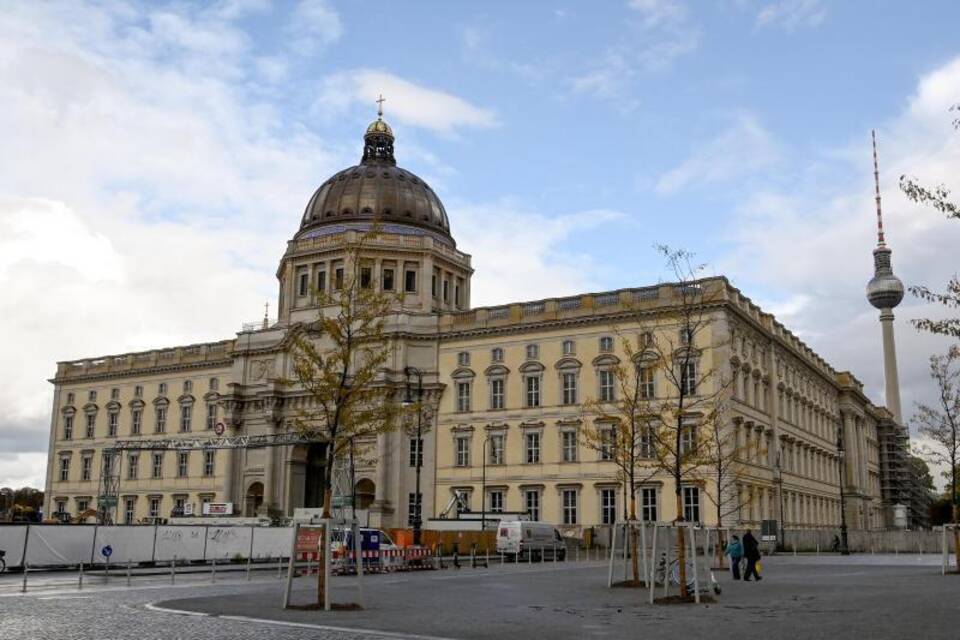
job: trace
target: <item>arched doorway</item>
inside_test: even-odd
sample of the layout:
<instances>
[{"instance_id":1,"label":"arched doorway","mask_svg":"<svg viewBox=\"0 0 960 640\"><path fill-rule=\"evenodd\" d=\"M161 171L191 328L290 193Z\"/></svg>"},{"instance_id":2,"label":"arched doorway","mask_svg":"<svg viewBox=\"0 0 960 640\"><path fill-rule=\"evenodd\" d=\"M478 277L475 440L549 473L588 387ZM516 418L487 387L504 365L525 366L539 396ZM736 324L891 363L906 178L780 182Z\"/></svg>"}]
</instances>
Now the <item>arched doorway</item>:
<instances>
[{"instance_id":1,"label":"arched doorway","mask_svg":"<svg viewBox=\"0 0 960 640\"><path fill-rule=\"evenodd\" d=\"M304 501L303 506L307 508L321 508L323 504L323 484L326 461L326 445L322 443L315 443L310 445L307 451L305 465Z\"/></svg>"},{"instance_id":2,"label":"arched doorway","mask_svg":"<svg viewBox=\"0 0 960 640\"><path fill-rule=\"evenodd\" d=\"M355 491L358 509L365 509L369 508L375 498L375 483L371 480L367 478L363 478L356 483L355 487Z\"/></svg>"},{"instance_id":3,"label":"arched doorway","mask_svg":"<svg viewBox=\"0 0 960 640\"><path fill-rule=\"evenodd\" d=\"M263 503L264 485L260 482L253 482L248 489L245 498L245 517L255 517Z\"/></svg>"}]
</instances>

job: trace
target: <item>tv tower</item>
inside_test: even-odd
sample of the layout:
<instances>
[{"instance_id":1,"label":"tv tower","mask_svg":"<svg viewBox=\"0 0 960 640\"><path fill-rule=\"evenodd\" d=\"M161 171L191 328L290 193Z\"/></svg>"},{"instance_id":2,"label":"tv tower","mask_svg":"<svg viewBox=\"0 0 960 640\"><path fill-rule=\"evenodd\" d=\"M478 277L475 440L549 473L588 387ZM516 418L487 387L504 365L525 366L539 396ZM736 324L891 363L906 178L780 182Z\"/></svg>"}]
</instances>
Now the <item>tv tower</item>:
<instances>
[{"instance_id":1,"label":"tv tower","mask_svg":"<svg viewBox=\"0 0 960 640\"><path fill-rule=\"evenodd\" d=\"M885 397L887 409L892 413L897 423L903 425L902 417L893 322L894 318L893 309L901 302L904 295L904 287L900 279L894 275L891 263L891 249L886 246L883 228L875 131L871 131L873 151L878 242L873 252L874 262L874 276L866 286L867 297L871 305L880 310L880 320L882 331L884 359Z\"/></svg>"}]
</instances>

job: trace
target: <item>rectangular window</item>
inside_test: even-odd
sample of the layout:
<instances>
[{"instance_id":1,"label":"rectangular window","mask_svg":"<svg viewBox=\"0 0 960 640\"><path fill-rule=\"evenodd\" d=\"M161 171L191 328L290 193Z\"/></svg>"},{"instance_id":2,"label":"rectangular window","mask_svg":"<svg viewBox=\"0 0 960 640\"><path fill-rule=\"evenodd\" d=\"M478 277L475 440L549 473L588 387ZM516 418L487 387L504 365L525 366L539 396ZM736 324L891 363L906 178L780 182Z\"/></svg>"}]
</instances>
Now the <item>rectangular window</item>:
<instances>
[{"instance_id":1,"label":"rectangular window","mask_svg":"<svg viewBox=\"0 0 960 640\"><path fill-rule=\"evenodd\" d=\"M303 272L298 275L298 296L306 296L309 291L309 273Z\"/></svg>"},{"instance_id":2,"label":"rectangular window","mask_svg":"<svg viewBox=\"0 0 960 640\"><path fill-rule=\"evenodd\" d=\"M655 367L640 367L637 372L638 376L638 389L640 397L647 400L655 398L656 393L655 384Z\"/></svg>"},{"instance_id":3,"label":"rectangular window","mask_svg":"<svg viewBox=\"0 0 960 640\"><path fill-rule=\"evenodd\" d=\"M371 288L372 284L372 269L369 267L361 267L360 274L360 284L361 288L366 289Z\"/></svg>"},{"instance_id":4,"label":"rectangular window","mask_svg":"<svg viewBox=\"0 0 960 640\"><path fill-rule=\"evenodd\" d=\"M457 382L457 412L468 412L471 410L470 406L471 386L469 382Z\"/></svg>"},{"instance_id":5,"label":"rectangular window","mask_svg":"<svg viewBox=\"0 0 960 640\"><path fill-rule=\"evenodd\" d=\"M500 434L490 436L489 451L489 464L494 465L501 465L505 463L504 452L505 435Z\"/></svg>"},{"instance_id":6,"label":"rectangular window","mask_svg":"<svg viewBox=\"0 0 960 640\"><path fill-rule=\"evenodd\" d=\"M326 272L322 270L317 272L317 288L320 293L324 293L326 290Z\"/></svg>"},{"instance_id":7,"label":"rectangular window","mask_svg":"<svg viewBox=\"0 0 960 640\"><path fill-rule=\"evenodd\" d=\"M155 433L165 433L166 413L166 407L157 407L155 417Z\"/></svg>"},{"instance_id":8,"label":"rectangular window","mask_svg":"<svg viewBox=\"0 0 960 640\"><path fill-rule=\"evenodd\" d=\"M416 519L421 507L422 499L422 494L418 494L411 491L408 495L408 526L412 527L415 526Z\"/></svg>"},{"instance_id":9,"label":"rectangular window","mask_svg":"<svg viewBox=\"0 0 960 640\"><path fill-rule=\"evenodd\" d=\"M562 459L563 462L573 462L577 460L577 452L578 448L577 435L576 431L561 431Z\"/></svg>"},{"instance_id":10,"label":"rectangular window","mask_svg":"<svg viewBox=\"0 0 960 640\"><path fill-rule=\"evenodd\" d=\"M384 268L382 272L382 287L384 291L394 291L394 270L391 268Z\"/></svg>"},{"instance_id":11,"label":"rectangular window","mask_svg":"<svg viewBox=\"0 0 960 640\"><path fill-rule=\"evenodd\" d=\"M73 405L75 401L75 394L72 392L68 392L67 396L67 400L66 404L69 405Z\"/></svg>"},{"instance_id":12,"label":"rectangular window","mask_svg":"<svg viewBox=\"0 0 960 640\"><path fill-rule=\"evenodd\" d=\"M341 290L344 285L344 271L343 267L338 267L335 269L335 273L334 290Z\"/></svg>"},{"instance_id":13,"label":"rectangular window","mask_svg":"<svg viewBox=\"0 0 960 640\"><path fill-rule=\"evenodd\" d=\"M540 432L528 432L524 435L525 451L525 463L530 464L536 464L540 462Z\"/></svg>"},{"instance_id":14,"label":"rectangular window","mask_svg":"<svg viewBox=\"0 0 960 640\"><path fill-rule=\"evenodd\" d=\"M408 269L405 273L404 291L407 293L415 293L417 290L416 282L417 280L417 271Z\"/></svg>"},{"instance_id":15,"label":"rectangular window","mask_svg":"<svg viewBox=\"0 0 960 640\"><path fill-rule=\"evenodd\" d=\"M646 424L641 426L641 430L639 442L639 456L642 458L652 459L656 457L656 426L651 424Z\"/></svg>"},{"instance_id":16,"label":"rectangular window","mask_svg":"<svg viewBox=\"0 0 960 640\"><path fill-rule=\"evenodd\" d=\"M540 494L539 490L526 490L524 493L524 501L526 511L530 520L535 522L540 520Z\"/></svg>"},{"instance_id":17,"label":"rectangular window","mask_svg":"<svg viewBox=\"0 0 960 640\"><path fill-rule=\"evenodd\" d=\"M192 405L182 405L180 412L180 432L188 432L191 430L192 410Z\"/></svg>"},{"instance_id":18,"label":"rectangular window","mask_svg":"<svg viewBox=\"0 0 960 640\"><path fill-rule=\"evenodd\" d=\"M605 488L600 491L601 513L601 523L605 525L611 525L616 523L616 489L612 488Z\"/></svg>"},{"instance_id":19,"label":"rectangular window","mask_svg":"<svg viewBox=\"0 0 960 640\"><path fill-rule=\"evenodd\" d=\"M504 353L502 348L497 347L491 350L491 362L502 362L504 357Z\"/></svg>"},{"instance_id":20,"label":"rectangular window","mask_svg":"<svg viewBox=\"0 0 960 640\"><path fill-rule=\"evenodd\" d=\"M504 509L504 493L500 490L491 490L488 495L488 511L492 513L502 513Z\"/></svg>"},{"instance_id":21,"label":"rectangular window","mask_svg":"<svg viewBox=\"0 0 960 640\"><path fill-rule=\"evenodd\" d=\"M564 489L562 492L562 514L563 524L570 525L577 523L577 491L574 489Z\"/></svg>"},{"instance_id":22,"label":"rectangular window","mask_svg":"<svg viewBox=\"0 0 960 640\"><path fill-rule=\"evenodd\" d=\"M143 394L143 387L140 385L136 385L134 389L134 397L137 398L142 398Z\"/></svg>"},{"instance_id":23,"label":"rectangular window","mask_svg":"<svg viewBox=\"0 0 960 640\"><path fill-rule=\"evenodd\" d=\"M57 503L56 513L61 514L65 514L66 512L66 501L64 500L58 500Z\"/></svg>"},{"instance_id":24,"label":"rectangular window","mask_svg":"<svg viewBox=\"0 0 960 640\"><path fill-rule=\"evenodd\" d=\"M639 345L642 349L646 349L654 347L654 338L653 333L649 331L644 331L639 336Z\"/></svg>"},{"instance_id":25,"label":"rectangular window","mask_svg":"<svg viewBox=\"0 0 960 640\"><path fill-rule=\"evenodd\" d=\"M215 377L210 379L208 385L210 391L217 391L219 388L219 379Z\"/></svg>"},{"instance_id":26,"label":"rectangular window","mask_svg":"<svg viewBox=\"0 0 960 640\"><path fill-rule=\"evenodd\" d=\"M112 388L111 391L111 400L118 400L120 396L120 392L119 388Z\"/></svg>"},{"instance_id":27,"label":"rectangular window","mask_svg":"<svg viewBox=\"0 0 960 640\"><path fill-rule=\"evenodd\" d=\"M540 378L536 375L530 375L525 378L526 384L526 404L527 408L540 407Z\"/></svg>"},{"instance_id":28,"label":"rectangular window","mask_svg":"<svg viewBox=\"0 0 960 640\"><path fill-rule=\"evenodd\" d=\"M157 497L151 497L149 500L149 517L154 518L159 517L160 510L161 498Z\"/></svg>"},{"instance_id":29,"label":"rectangular window","mask_svg":"<svg viewBox=\"0 0 960 640\"><path fill-rule=\"evenodd\" d=\"M124 523L129 525L134 523L135 517L135 508L134 510L135 500L132 498L127 498L124 502Z\"/></svg>"},{"instance_id":30,"label":"rectangular window","mask_svg":"<svg viewBox=\"0 0 960 640\"><path fill-rule=\"evenodd\" d=\"M167 384L165 383L159 383L158 388L158 395L161 396L166 396L167 392Z\"/></svg>"},{"instance_id":31,"label":"rectangular window","mask_svg":"<svg viewBox=\"0 0 960 640\"><path fill-rule=\"evenodd\" d=\"M613 460L616 443L616 432L614 427L608 427L600 430L600 444L599 459L602 461L608 461Z\"/></svg>"},{"instance_id":32,"label":"rectangular window","mask_svg":"<svg viewBox=\"0 0 960 640\"><path fill-rule=\"evenodd\" d=\"M418 466L423 466L423 440L416 438L410 438L409 443L409 466L414 469Z\"/></svg>"},{"instance_id":33,"label":"rectangular window","mask_svg":"<svg viewBox=\"0 0 960 640\"><path fill-rule=\"evenodd\" d=\"M470 440L468 436L458 436L456 439L456 465L462 467L470 466Z\"/></svg>"},{"instance_id":34,"label":"rectangular window","mask_svg":"<svg viewBox=\"0 0 960 640\"><path fill-rule=\"evenodd\" d=\"M501 378L490 379L490 409L495 410L503 409L505 405L505 381Z\"/></svg>"},{"instance_id":35,"label":"rectangular window","mask_svg":"<svg viewBox=\"0 0 960 640\"><path fill-rule=\"evenodd\" d=\"M599 339L599 348L600 352L607 353L613 351L613 338L609 336L604 336Z\"/></svg>"},{"instance_id":36,"label":"rectangular window","mask_svg":"<svg viewBox=\"0 0 960 640\"><path fill-rule=\"evenodd\" d=\"M658 490L654 487L643 487L640 492L641 510L641 519L646 522L654 522L658 521Z\"/></svg>"},{"instance_id":37,"label":"rectangular window","mask_svg":"<svg viewBox=\"0 0 960 640\"><path fill-rule=\"evenodd\" d=\"M681 390L684 395L695 395L697 392L697 366L696 362L688 362L682 366L681 377Z\"/></svg>"},{"instance_id":38,"label":"rectangular window","mask_svg":"<svg viewBox=\"0 0 960 640\"><path fill-rule=\"evenodd\" d=\"M217 418L217 404L212 402L207 404L206 430L212 430L216 426Z\"/></svg>"},{"instance_id":39,"label":"rectangular window","mask_svg":"<svg viewBox=\"0 0 960 640\"><path fill-rule=\"evenodd\" d=\"M455 287L454 299L454 303L457 308L459 308L462 306L461 299L461 287L459 283Z\"/></svg>"},{"instance_id":40,"label":"rectangular window","mask_svg":"<svg viewBox=\"0 0 960 640\"><path fill-rule=\"evenodd\" d=\"M446 279L444 279L442 285L443 296L442 297L444 303L449 303L449 281Z\"/></svg>"},{"instance_id":41,"label":"rectangular window","mask_svg":"<svg viewBox=\"0 0 960 640\"><path fill-rule=\"evenodd\" d=\"M603 402L611 402L615 400L614 372L610 370L601 370L598 372L599 376L599 382L600 400Z\"/></svg>"},{"instance_id":42,"label":"rectangular window","mask_svg":"<svg viewBox=\"0 0 960 640\"><path fill-rule=\"evenodd\" d=\"M131 454L128 456L127 477L128 480L134 480L138 479L139 463L139 454Z\"/></svg>"},{"instance_id":43,"label":"rectangular window","mask_svg":"<svg viewBox=\"0 0 960 640\"><path fill-rule=\"evenodd\" d=\"M204 464L203 475L206 477L210 477L214 475L215 469L215 451L204 451Z\"/></svg>"},{"instance_id":44,"label":"rectangular window","mask_svg":"<svg viewBox=\"0 0 960 640\"><path fill-rule=\"evenodd\" d=\"M108 414L108 437L116 437L118 432L119 413L112 412Z\"/></svg>"},{"instance_id":45,"label":"rectangular window","mask_svg":"<svg viewBox=\"0 0 960 640\"><path fill-rule=\"evenodd\" d=\"M526 345L526 358L530 360L534 360L538 359L539 352L538 345L534 344Z\"/></svg>"},{"instance_id":46,"label":"rectangular window","mask_svg":"<svg viewBox=\"0 0 960 640\"><path fill-rule=\"evenodd\" d=\"M464 352L459 352L457 358L458 362L458 366L465 367L470 366L470 353L466 351L462 351Z\"/></svg>"},{"instance_id":47,"label":"rectangular window","mask_svg":"<svg viewBox=\"0 0 960 640\"><path fill-rule=\"evenodd\" d=\"M133 409L131 415L131 435L138 435L141 433L142 425L142 409Z\"/></svg>"},{"instance_id":48,"label":"rectangular window","mask_svg":"<svg viewBox=\"0 0 960 640\"><path fill-rule=\"evenodd\" d=\"M572 405L577 403L577 373L562 373L562 400L564 405Z\"/></svg>"},{"instance_id":49,"label":"rectangular window","mask_svg":"<svg viewBox=\"0 0 960 640\"><path fill-rule=\"evenodd\" d=\"M77 510L78 513L82 513L88 510L89 506L89 500L85 498L76 498Z\"/></svg>"},{"instance_id":50,"label":"rectangular window","mask_svg":"<svg viewBox=\"0 0 960 640\"><path fill-rule=\"evenodd\" d=\"M575 344L573 340L564 340L562 343L562 351L563 355L574 355L575 351Z\"/></svg>"},{"instance_id":51,"label":"rectangular window","mask_svg":"<svg viewBox=\"0 0 960 640\"><path fill-rule=\"evenodd\" d=\"M182 452L178 452L177 459L177 477L182 478L187 477L188 473L188 469L189 453L181 451Z\"/></svg>"},{"instance_id":52,"label":"rectangular window","mask_svg":"<svg viewBox=\"0 0 960 640\"><path fill-rule=\"evenodd\" d=\"M691 455L695 454L698 447L698 436L697 425L691 421L683 420L681 427L681 437L680 441L681 455Z\"/></svg>"},{"instance_id":53,"label":"rectangular window","mask_svg":"<svg viewBox=\"0 0 960 640\"><path fill-rule=\"evenodd\" d=\"M73 433L73 418L72 414L64 417L63 428L63 438L66 440L71 440Z\"/></svg>"},{"instance_id":54,"label":"rectangular window","mask_svg":"<svg viewBox=\"0 0 960 640\"><path fill-rule=\"evenodd\" d=\"M95 402L97 397L97 392L95 391L88 391L88 402Z\"/></svg>"},{"instance_id":55,"label":"rectangular window","mask_svg":"<svg viewBox=\"0 0 960 640\"><path fill-rule=\"evenodd\" d=\"M183 383L183 392L184 394L188 394L192 393L192 381L190 380L185 380Z\"/></svg>"},{"instance_id":56,"label":"rectangular window","mask_svg":"<svg viewBox=\"0 0 960 640\"><path fill-rule=\"evenodd\" d=\"M693 343L694 335L694 331L693 327L685 326L680 329L679 334L680 344L685 346Z\"/></svg>"},{"instance_id":57,"label":"rectangular window","mask_svg":"<svg viewBox=\"0 0 960 640\"><path fill-rule=\"evenodd\" d=\"M59 476L59 481L68 481L69 477L69 467L70 459L67 457L60 457Z\"/></svg>"},{"instance_id":58,"label":"rectangular window","mask_svg":"<svg viewBox=\"0 0 960 640\"><path fill-rule=\"evenodd\" d=\"M433 298L438 298L438 279L436 274L433 274L431 281L431 294Z\"/></svg>"},{"instance_id":59,"label":"rectangular window","mask_svg":"<svg viewBox=\"0 0 960 640\"><path fill-rule=\"evenodd\" d=\"M87 481L91 480L92 474L92 458L89 456L84 456L81 460L81 481Z\"/></svg>"},{"instance_id":60,"label":"rectangular window","mask_svg":"<svg viewBox=\"0 0 960 640\"><path fill-rule=\"evenodd\" d=\"M96 415L93 413L87 413L86 416L86 438L94 438L95 434L95 425Z\"/></svg>"},{"instance_id":61,"label":"rectangular window","mask_svg":"<svg viewBox=\"0 0 960 640\"><path fill-rule=\"evenodd\" d=\"M163 453L154 453L152 461L152 478L157 479L162 478L163 474Z\"/></svg>"},{"instance_id":62,"label":"rectangular window","mask_svg":"<svg viewBox=\"0 0 960 640\"><path fill-rule=\"evenodd\" d=\"M684 520L688 522L700 522L700 491L698 487L682 487L683 497Z\"/></svg>"}]
</instances>

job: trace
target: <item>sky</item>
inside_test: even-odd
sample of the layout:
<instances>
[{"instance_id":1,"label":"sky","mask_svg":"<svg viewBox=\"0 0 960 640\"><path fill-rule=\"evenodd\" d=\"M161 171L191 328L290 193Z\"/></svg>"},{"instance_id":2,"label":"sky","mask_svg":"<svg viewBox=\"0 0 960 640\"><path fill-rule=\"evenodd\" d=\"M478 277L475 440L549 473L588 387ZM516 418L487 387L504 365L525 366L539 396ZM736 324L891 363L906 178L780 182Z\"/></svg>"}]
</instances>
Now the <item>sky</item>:
<instances>
[{"instance_id":1,"label":"sky","mask_svg":"<svg viewBox=\"0 0 960 640\"><path fill-rule=\"evenodd\" d=\"M952 130L950 106L960 101L960 50L955 33L960 7L956 2L777 0L613 0L601 2L428 2L223 0L203 2L7 2L0 14L0 427L0 486L43 485L56 362L230 337L276 302L276 266L312 192L332 173L359 161L364 130L382 92L386 119L395 128L398 163L426 179L445 203L459 248L474 256L473 301L476 306L655 283L667 275L654 243L686 248L780 320L837 369L853 371L874 401L883 403L879 315L864 300L875 240L870 129L877 129L885 225L895 271L907 283L941 287L956 271L960 223L907 201L896 185L902 174L960 189L960 132ZM908 320L941 312L908 296L895 312L904 416L919 402L933 401L927 359L950 343L915 331Z\"/></svg>"}]
</instances>

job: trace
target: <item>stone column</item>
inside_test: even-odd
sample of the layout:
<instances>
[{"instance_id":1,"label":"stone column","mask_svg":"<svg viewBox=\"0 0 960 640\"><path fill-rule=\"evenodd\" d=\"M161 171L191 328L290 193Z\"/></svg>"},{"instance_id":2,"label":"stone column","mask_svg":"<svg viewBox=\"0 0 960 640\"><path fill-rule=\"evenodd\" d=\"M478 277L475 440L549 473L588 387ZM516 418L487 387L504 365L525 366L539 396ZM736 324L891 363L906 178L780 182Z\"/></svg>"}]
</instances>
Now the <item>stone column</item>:
<instances>
[{"instance_id":1,"label":"stone column","mask_svg":"<svg viewBox=\"0 0 960 640\"><path fill-rule=\"evenodd\" d=\"M274 463L275 447L266 447L264 450L264 470L263 481L264 489L263 506L265 510L274 504Z\"/></svg>"}]
</instances>

